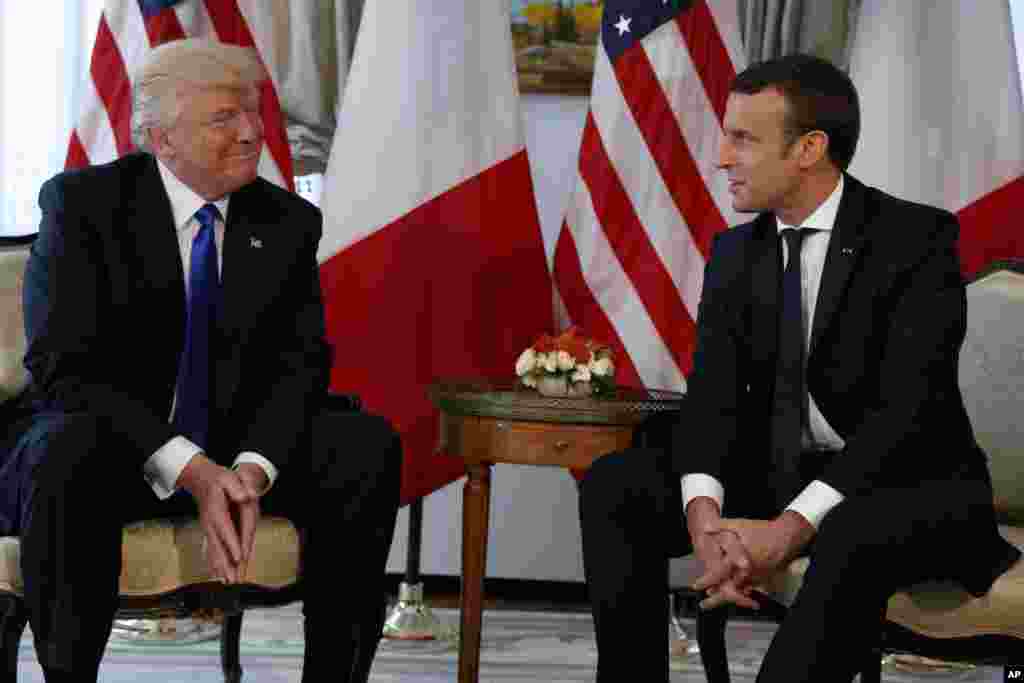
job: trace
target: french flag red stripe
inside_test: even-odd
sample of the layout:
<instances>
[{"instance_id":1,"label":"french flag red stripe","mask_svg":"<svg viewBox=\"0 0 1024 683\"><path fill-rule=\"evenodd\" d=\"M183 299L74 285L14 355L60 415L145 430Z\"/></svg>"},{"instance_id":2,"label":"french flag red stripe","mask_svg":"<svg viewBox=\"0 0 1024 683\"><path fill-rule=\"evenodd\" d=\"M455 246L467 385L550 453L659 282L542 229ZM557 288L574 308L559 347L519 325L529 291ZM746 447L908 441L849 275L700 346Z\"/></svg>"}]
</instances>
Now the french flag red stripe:
<instances>
[{"instance_id":1,"label":"french flag red stripe","mask_svg":"<svg viewBox=\"0 0 1024 683\"><path fill-rule=\"evenodd\" d=\"M369 411L387 415L401 434L404 452L401 500L403 504L432 491L464 474L464 460L437 454L438 420L427 393L431 383L439 378L512 378L516 358L540 333L552 329L551 288L532 191L532 184L526 152L521 151L455 186L325 260L321 266L327 333L336 350L331 386L339 391L356 391Z\"/></svg>"},{"instance_id":2,"label":"french flag red stripe","mask_svg":"<svg viewBox=\"0 0 1024 683\"><path fill-rule=\"evenodd\" d=\"M1024 231L1020 227L1020 218L1024 213L1024 178L1018 178L983 196L958 212L961 228L959 243L962 269L965 276L969 279L986 266L996 261L1024 258Z\"/></svg>"}]
</instances>

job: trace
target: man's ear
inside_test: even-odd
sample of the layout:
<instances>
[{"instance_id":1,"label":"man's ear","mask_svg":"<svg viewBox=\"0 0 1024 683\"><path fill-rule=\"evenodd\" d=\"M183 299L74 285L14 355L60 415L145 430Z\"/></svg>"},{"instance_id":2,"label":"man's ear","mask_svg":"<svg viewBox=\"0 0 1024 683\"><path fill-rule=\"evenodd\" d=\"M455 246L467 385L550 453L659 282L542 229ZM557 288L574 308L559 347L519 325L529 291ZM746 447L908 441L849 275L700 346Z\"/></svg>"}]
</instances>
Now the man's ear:
<instances>
[{"instance_id":1,"label":"man's ear","mask_svg":"<svg viewBox=\"0 0 1024 683\"><path fill-rule=\"evenodd\" d=\"M146 129L146 137L148 146L155 156L161 159L175 158L175 148L166 129L159 126L154 126Z\"/></svg>"},{"instance_id":2,"label":"man's ear","mask_svg":"<svg viewBox=\"0 0 1024 683\"><path fill-rule=\"evenodd\" d=\"M819 130L815 130L804 134L798 142L800 146L798 152L798 160L801 166L808 169L821 161L827 159L829 139L827 133Z\"/></svg>"}]
</instances>

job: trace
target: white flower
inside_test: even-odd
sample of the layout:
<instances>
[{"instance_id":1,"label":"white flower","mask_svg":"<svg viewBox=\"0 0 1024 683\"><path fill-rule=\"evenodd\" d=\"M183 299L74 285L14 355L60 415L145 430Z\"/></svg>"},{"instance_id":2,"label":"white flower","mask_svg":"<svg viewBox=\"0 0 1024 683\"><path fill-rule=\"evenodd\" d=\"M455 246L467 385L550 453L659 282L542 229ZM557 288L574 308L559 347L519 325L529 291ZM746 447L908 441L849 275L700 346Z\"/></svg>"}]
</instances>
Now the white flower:
<instances>
[{"instance_id":1,"label":"white flower","mask_svg":"<svg viewBox=\"0 0 1024 683\"><path fill-rule=\"evenodd\" d=\"M578 365L576 370L570 377L571 381L576 382L587 382L591 380L591 373L590 368L586 365Z\"/></svg>"},{"instance_id":2,"label":"white flower","mask_svg":"<svg viewBox=\"0 0 1024 683\"><path fill-rule=\"evenodd\" d=\"M538 366L543 366L543 369L551 373L556 372L558 367L557 354L553 352L538 354Z\"/></svg>"},{"instance_id":3,"label":"white flower","mask_svg":"<svg viewBox=\"0 0 1024 683\"><path fill-rule=\"evenodd\" d=\"M572 356L567 352L563 350L557 351L557 365L559 370L572 370L576 365Z\"/></svg>"},{"instance_id":4,"label":"white flower","mask_svg":"<svg viewBox=\"0 0 1024 683\"><path fill-rule=\"evenodd\" d=\"M515 369L517 376L523 376L529 373L536 367L537 356L532 347L522 352L515 365Z\"/></svg>"},{"instance_id":5,"label":"white flower","mask_svg":"<svg viewBox=\"0 0 1024 683\"><path fill-rule=\"evenodd\" d=\"M531 374L529 374L522 377L522 383L526 386L532 388L536 388L537 384L537 380L535 376Z\"/></svg>"},{"instance_id":6,"label":"white flower","mask_svg":"<svg viewBox=\"0 0 1024 683\"><path fill-rule=\"evenodd\" d=\"M610 376L614 371L614 366L610 358L606 357L599 358L601 359L591 360L589 365L589 369L594 375L601 376Z\"/></svg>"}]
</instances>

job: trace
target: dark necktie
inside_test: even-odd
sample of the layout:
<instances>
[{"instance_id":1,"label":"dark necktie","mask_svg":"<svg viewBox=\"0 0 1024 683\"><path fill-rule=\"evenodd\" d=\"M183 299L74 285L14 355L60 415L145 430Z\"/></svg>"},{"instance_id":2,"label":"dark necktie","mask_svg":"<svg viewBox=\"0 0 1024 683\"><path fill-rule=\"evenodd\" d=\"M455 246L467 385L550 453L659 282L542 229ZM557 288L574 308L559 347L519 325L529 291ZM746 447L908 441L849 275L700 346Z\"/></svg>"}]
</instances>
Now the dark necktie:
<instances>
[{"instance_id":1,"label":"dark necktie","mask_svg":"<svg viewBox=\"0 0 1024 683\"><path fill-rule=\"evenodd\" d=\"M179 369L175 414L173 423L178 432L205 450L208 446L209 427L212 402L212 381L210 359L211 339L216 326L220 289L214 222L221 216L215 204L206 204L195 213L200 228L193 240L191 251L185 341Z\"/></svg>"},{"instance_id":2,"label":"dark necktie","mask_svg":"<svg viewBox=\"0 0 1024 683\"><path fill-rule=\"evenodd\" d=\"M788 261L782 277L781 300L778 334L778 351L772 424L772 450L778 478L776 501L780 509L791 502L800 489L799 463L805 404L804 367L805 333L802 314L801 255L802 242L809 230L787 228L780 233L787 243Z\"/></svg>"}]
</instances>

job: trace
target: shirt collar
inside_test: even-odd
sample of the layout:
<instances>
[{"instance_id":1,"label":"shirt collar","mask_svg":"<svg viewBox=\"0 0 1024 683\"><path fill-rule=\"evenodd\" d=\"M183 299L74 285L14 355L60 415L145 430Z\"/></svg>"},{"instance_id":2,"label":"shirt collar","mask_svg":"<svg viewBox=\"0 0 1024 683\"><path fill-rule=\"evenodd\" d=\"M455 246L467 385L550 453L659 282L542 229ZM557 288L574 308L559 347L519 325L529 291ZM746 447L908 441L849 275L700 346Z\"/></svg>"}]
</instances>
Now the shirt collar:
<instances>
[{"instance_id":1,"label":"shirt collar","mask_svg":"<svg viewBox=\"0 0 1024 683\"><path fill-rule=\"evenodd\" d=\"M213 203L219 210L222 218L225 222L230 198L230 194L213 202L208 202L181 181L161 160L157 158L157 165L171 205L175 227L180 232L190 225L190 221L201 207L208 203Z\"/></svg>"},{"instance_id":2,"label":"shirt collar","mask_svg":"<svg viewBox=\"0 0 1024 683\"><path fill-rule=\"evenodd\" d=\"M777 228L780 233L784 229L796 227L811 228L820 231L831 231L836 220L844 186L844 177L840 174L838 183L831 193L803 222L800 226L790 226L784 223L776 216Z\"/></svg>"}]
</instances>

